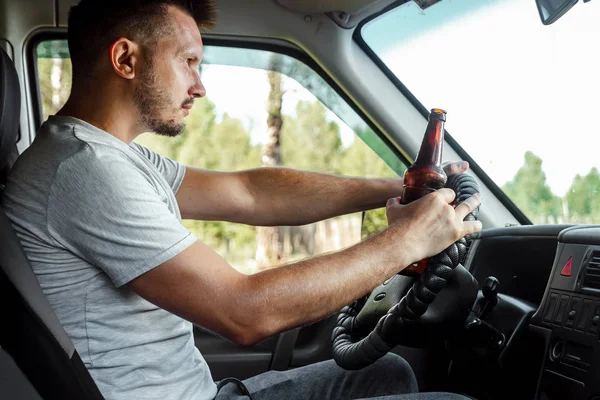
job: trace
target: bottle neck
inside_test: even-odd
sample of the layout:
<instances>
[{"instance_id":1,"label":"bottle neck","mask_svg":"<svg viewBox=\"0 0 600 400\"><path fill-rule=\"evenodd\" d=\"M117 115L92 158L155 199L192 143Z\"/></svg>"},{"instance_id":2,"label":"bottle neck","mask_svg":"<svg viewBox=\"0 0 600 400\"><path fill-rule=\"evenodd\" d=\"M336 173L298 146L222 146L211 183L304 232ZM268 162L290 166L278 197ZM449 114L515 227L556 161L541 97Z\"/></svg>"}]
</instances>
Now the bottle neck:
<instances>
[{"instance_id":1,"label":"bottle neck","mask_svg":"<svg viewBox=\"0 0 600 400\"><path fill-rule=\"evenodd\" d=\"M442 119L432 118L428 123L426 131L418 154L414 164L417 165L429 165L427 166L435 165L441 167L442 159L442 153L444 138L444 122Z\"/></svg>"}]
</instances>

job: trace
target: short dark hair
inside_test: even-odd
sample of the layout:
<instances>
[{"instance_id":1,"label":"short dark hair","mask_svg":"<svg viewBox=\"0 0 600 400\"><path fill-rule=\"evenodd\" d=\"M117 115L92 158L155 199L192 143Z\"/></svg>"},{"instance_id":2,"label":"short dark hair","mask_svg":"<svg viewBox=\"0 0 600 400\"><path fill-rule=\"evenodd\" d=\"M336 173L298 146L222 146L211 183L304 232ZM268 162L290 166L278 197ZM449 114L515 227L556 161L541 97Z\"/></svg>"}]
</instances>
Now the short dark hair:
<instances>
[{"instance_id":1,"label":"short dark hair","mask_svg":"<svg viewBox=\"0 0 600 400\"><path fill-rule=\"evenodd\" d=\"M99 59L113 42L120 37L126 37L146 47L156 43L159 37L167 34L173 29L165 22L168 6L175 6L192 16L201 30L210 29L215 25L217 14L215 0L81 0L79 4L70 8L68 23L68 43L73 69L73 78L88 76L94 69Z\"/></svg>"}]
</instances>

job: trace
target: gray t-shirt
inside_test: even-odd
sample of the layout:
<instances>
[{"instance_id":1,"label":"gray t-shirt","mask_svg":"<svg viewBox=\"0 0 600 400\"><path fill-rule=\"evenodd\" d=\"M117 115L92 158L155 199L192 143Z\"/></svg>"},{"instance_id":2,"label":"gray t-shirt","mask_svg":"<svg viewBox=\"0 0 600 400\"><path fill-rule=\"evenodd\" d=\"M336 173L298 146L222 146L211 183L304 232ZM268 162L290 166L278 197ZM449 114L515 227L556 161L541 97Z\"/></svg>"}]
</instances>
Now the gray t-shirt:
<instances>
[{"instance_id":1,"label":"gray t-shirt","mask_svg":"<svg viewBox=\"0 0 600 400\"><path fill-rule=\"evenodd\" d=\"M44 123L31 146L20 156L12 170L2 198L2 204L21 241L27 256L43 290L89 371L106 399L213 399L216 394L216 386L205 361L195 346L191 323L146 301L126 286L128 282L173 257L197 240L182 224L175 195L183 179L185 167L134 143L128 145L111 135L81 120L68 117L52 116Z\"/></svg>"}]
</instances>

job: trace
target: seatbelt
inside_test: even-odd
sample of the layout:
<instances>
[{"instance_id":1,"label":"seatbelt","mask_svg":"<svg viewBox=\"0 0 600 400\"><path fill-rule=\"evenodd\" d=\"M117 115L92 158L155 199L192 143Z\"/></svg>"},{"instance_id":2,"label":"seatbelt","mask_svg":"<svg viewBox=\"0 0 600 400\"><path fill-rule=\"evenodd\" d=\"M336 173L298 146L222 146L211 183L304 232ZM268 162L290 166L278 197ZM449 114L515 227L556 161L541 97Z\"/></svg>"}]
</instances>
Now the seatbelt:
<instances>
[{"instance_id":1,"label":"seatbelt","mask_svg":"<svg viewBox=\"0 0 600 400\"><path fill-rule=\"evenodd\" d=\"M275 347L270 367L270 370L274 370L283 371L288 369L292 360L293 352L296 343L300 328L296 328L289 331L284 332L279 335L278 341Z\"/></svg>"}]
</instances>

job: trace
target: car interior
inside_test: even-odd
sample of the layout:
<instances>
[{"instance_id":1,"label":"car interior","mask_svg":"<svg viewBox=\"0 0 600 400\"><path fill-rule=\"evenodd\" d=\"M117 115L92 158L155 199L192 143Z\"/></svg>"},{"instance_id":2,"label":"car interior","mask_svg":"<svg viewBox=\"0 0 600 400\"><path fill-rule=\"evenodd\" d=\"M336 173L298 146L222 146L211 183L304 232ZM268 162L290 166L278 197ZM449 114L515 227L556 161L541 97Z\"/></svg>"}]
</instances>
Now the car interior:
<instances>
[{"instance_id":1,"label":"car interior","mask_svg":"<svg viewBox=\"0 0 600 400\"><path fill-rule=\"evenodd\" d=\"M443 289L414 331L401 332L392 351L404 357L414 369L421 391L454 392L477 399L600 399L600 249L600 224L532 224L457 141L447 134L444 150L445 159L470 161L470 174L484 198L478 216L484 229L473 237L452 284ZM219 18L215 28L202 34L205 46L213 48L264 50L301 61L326 82L340 99L376 133L396 159L409 166L419 148L429 111L361 44L360 27L371 19L405 3L416 3L424 10L450 0L218 0ZM8 218L0 211L0 295L3 319L0 330L0 399L103 399L101 394L44 295ZM43 119L38 74L36 70L36 47L46 40L66 40L68 12L76 0L0 0L0 185L4 183L14 161L31 143ZM243 379L271 370L285 370L333 358L332 334L339 323L338 314L324 320L273 336L254 346L240 346L197 326L194 341L206 360L216 381L230 376ZM405 295L416 279L398 276L395 283L385 282L371 293L370 300L379 302L373 324ZM553 24L577 2L539 2L540 18L531 24ZM234 65L239 59L221 61Z\"/></svg>"}]
</instances>

